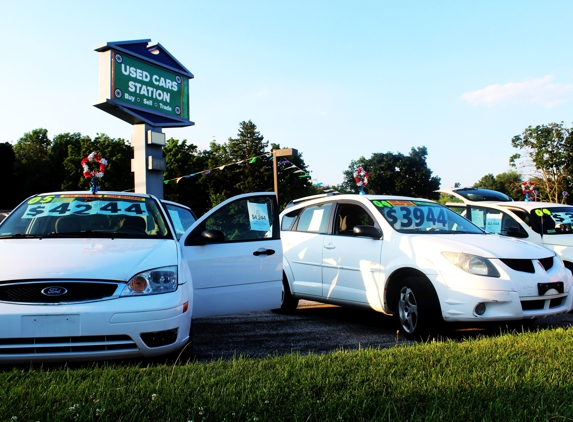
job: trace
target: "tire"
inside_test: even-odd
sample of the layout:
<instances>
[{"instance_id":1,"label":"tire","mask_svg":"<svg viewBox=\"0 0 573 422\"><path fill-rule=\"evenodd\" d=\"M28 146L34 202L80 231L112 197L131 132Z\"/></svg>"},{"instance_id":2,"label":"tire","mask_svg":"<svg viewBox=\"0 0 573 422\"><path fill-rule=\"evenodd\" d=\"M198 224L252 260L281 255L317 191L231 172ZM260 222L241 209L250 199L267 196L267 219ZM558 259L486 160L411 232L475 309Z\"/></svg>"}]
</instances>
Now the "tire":
<instances>
[{"instance_id":1,"label":"tire","mask_svg":"<svg viewBox=\"0 0 573 422\"><path fill-rule=\"evenodd\" d=\"M425 277L407 277L399 282L398 286L395 292L395 310L394 314L400 330L406 338L414 340L426 340L431 338L438 334L443 327L443 320L437 295L430 283Z\"/></svg>"},{"instance_id":2,"label":"tire","mask_svg":"<svg viewBox=\"0 0 573 422\"><path fill-rule=\"evenodd\" d=\"M298 307L299 299L293 298L291 292L286 275L283 275L283 282L281 308L271 310L276 313L285 314L292 313Z\"/></svg>"}]
</instances>

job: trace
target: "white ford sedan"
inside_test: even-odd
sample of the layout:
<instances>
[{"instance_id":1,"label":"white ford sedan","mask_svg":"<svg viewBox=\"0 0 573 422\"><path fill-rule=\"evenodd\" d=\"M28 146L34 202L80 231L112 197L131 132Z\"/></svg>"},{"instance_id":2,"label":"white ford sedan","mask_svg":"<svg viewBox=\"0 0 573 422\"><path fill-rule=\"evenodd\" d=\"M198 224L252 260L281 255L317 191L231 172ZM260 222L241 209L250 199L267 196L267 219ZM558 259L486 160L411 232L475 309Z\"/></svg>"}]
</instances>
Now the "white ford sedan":
<instances>
[{"instance_id":1,"label":"white ford sedan","mask_svg":"<svg viewBox=\"0 0 573 422\"><path fill-rule=\"evenodd\" d=\"M169 201L160 201L151 195L115 192L62 192L38 195L25 200L0 225L0 363L16 362L89 360L134 357L150 357L177 351L188 342L193 318L275 308L280 305L282 286L282 252L275 195L271 193L256 193L241 195L227 200L197 220L189 208Z\"/></svg>"},{"instance_id":2,"label":"white ford sedan","mask_svg":"<svg viewBox=\"0 0 573 422\"><path fill-rule=\"evenodd\" d=\"M413 198L375 195L333 195L298 199L280 214L284 258L283 299L280 310L287 311L296 308L299 298L371 309L395 316L402 331L410 338L420 338L439 332L443 322L475 322L528 320L569 311L573 304L572 275L553 250L521 240L490 235L456 213L432 201Z\"/></svg>"}]
</instances>

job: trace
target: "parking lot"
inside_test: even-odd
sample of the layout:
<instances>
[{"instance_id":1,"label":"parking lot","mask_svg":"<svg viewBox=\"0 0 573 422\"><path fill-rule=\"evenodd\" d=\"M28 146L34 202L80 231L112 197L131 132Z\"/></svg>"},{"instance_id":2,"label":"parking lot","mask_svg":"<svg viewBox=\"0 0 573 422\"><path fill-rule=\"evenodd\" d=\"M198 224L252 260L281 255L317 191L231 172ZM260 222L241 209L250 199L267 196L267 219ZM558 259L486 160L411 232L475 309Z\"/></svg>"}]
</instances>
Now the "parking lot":
<instances>
[{"instance_id":1,"label":"parking lot","mask_svg":"<svg viewBox=\"0 0 573 422\"><path fill-rule=\"evenodd\" d=\"M204 361L219 359L228 359L239 355L255 357L271 355L280 355L292 352L298 352L302 354L330 352L343 349L348 350L355 350L369 346L383 348L412 343L397 333L397 329L392 318L375 312L369 312L306 301L301 301L298 308L293 314L287 315L276 314L270 311L264 311L217 317L198 319L193 322L193 355L197 360ZM460 327L447 334L447 338L457 339L487 335L491 336L500 333L500 327ZM525 330L552 329L556 327L567 327L573 325L573 314L562 314L557 316L540 319Z\"/></svg>"}]
</instances>

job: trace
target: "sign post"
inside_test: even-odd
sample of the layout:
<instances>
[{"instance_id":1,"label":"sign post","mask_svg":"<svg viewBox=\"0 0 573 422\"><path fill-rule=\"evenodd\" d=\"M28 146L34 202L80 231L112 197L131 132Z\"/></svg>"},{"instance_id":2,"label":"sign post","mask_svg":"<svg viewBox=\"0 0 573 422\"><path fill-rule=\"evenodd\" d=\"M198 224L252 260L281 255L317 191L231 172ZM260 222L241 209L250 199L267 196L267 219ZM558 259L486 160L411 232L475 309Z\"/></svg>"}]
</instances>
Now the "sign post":
<instances>
[{"instance_id":1,"label":"sign post","mask_svg":"<svg viewBox=\"0 0 573 422\"><path fill-rule=\"evenodd\" d=\"M133 41L111 42L95 48L100 55L100 72L99 99L94 106L133 125L135 130L130 141L134 149L134 158L131 163L134 174L135 192L150 193L163 199L163 173L166 169L166 164L162 154L162 148L165 144L165 135L161 129L165 127L182 127L194 125L189 119L189 82L194 76L165 49L158 43L152 43L148 40L137 40Z\"/></svg>"}]
</instances>

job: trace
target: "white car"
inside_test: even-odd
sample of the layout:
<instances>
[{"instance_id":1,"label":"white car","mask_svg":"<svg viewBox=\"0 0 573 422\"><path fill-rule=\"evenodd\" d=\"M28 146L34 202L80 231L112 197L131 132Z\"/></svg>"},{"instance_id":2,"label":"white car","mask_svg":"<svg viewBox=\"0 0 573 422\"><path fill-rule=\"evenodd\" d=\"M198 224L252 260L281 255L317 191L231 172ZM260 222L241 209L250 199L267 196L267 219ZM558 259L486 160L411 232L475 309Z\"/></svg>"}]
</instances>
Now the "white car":
<instances>
[{"instance_id":1,"label":"white car","mask_svg":"<svg viewBox=\"0 0 573 422\"><path fill-rule=\"evenodd\" d=\"M401 329L408 338L419 338L438 333L444 322L476 322L528 320L569 311L573 304L572 276L555 253L547 248L517 239L489 235L458 214L432 201L405 197L373 195L324 195L295 201L281 213L281 237L283 244L284 281L283 301L280 310L287 311L295 309L299 299L359 307L395 315Z\"/></svg>"},{"instance_id":2,"label":"white car","mask_svg":"<svg viewBox=\"0 0 573 422\"><path fill-rule=\"evenodd\" d=\"M519 238L542 245L556 252L561 258L567 268L573 271L573 206L546 202L524 201L515 201L501 193L478 188L458 188L439 191L453 196L463 202L452 202L445 205L459 213L489 233Z\"/></svg>"},{"instance_id":3,"label":"white car","mask_svg":"<svg viewBox=\"0 0 573 422\"><path fill-rule=\"evenodd\" d=\"M115 192L60 192L32 196L18 206L0 225L0 363L85 360L156 356L176 351L188 343L193 318L275 308L280 305L282 288L282 253L275 194L271 193L244 194L225 201L196 221L189 208L169 201L160 201L151 195Z\"/></svg>"}]
</instances>

